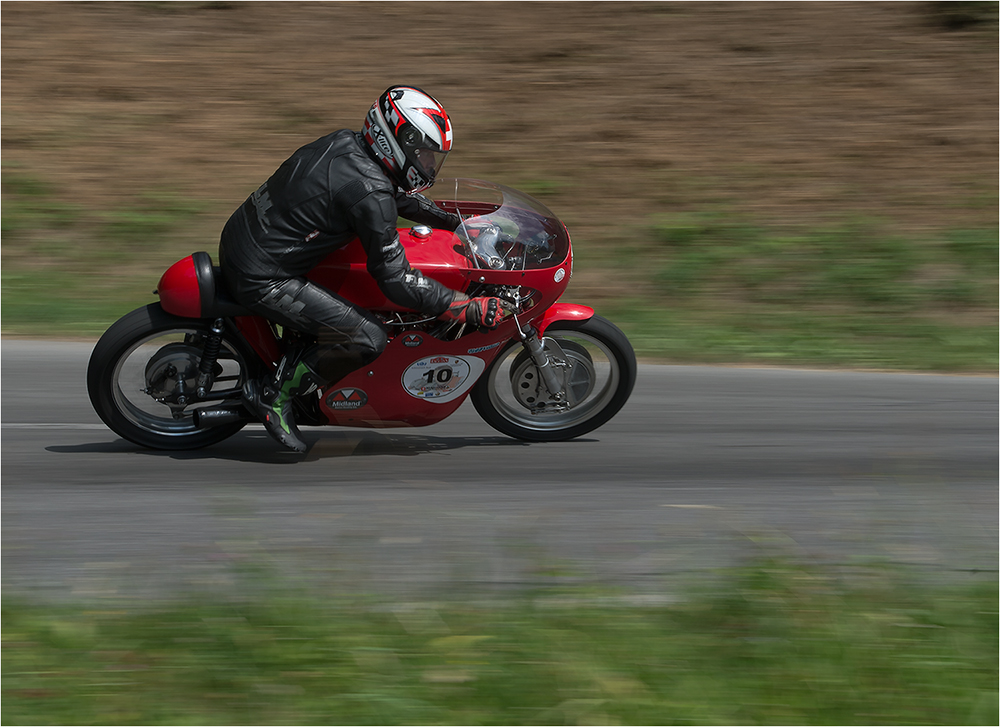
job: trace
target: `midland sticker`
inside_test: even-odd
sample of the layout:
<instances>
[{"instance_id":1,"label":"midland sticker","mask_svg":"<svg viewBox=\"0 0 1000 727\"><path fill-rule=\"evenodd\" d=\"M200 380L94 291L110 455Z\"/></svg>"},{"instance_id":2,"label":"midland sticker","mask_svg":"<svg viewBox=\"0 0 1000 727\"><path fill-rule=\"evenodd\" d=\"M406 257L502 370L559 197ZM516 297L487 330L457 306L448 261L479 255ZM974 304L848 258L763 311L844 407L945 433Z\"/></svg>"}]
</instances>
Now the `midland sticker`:
<instances>
[{"instance_id":1,"label":"midland sticker","mask_svg":"<svg viewBox=\"0 0 1000 727\"><path fill-rule=\"evenodd\" d=\"M347 388L334 391L328 394L326 398L326 405L330 408L336 410L350 410L359 409L367 403L368 398L365 392L360 389Z\"/></svg>"},{"instance_id":2,"label":"midland sticker","mask_svg":"<svg viewBox=\"0 0 1000 727\"><path fill-rule=\"evenodd\" d=\"M485 368L485 362L477 357L462 357L441 355L420 359L409 366L403 373L401 382L405 391L413 397L437 403L447 403L465 394L473 385Z\"/></svg>"}]
</instances>

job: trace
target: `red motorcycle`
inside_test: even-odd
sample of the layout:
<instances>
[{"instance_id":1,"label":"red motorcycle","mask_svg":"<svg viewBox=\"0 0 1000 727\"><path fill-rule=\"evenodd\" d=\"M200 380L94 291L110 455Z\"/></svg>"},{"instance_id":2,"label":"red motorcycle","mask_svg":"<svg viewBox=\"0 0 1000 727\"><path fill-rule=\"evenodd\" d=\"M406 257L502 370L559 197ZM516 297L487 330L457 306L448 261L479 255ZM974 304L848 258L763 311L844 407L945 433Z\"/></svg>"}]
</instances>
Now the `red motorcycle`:
<instances>
[{"instance_id":1,"label":"red motorcycle","mask_svg":"<svg viewBox=\"0 0 1000 727\"><path fill-rule=\"evenodd\" d=\"M308 277L380 317L388 332L388 345L376 361L295 404L298 424L380 428L427 426L447 418L469 397L484 420L503 434L529 441L559 441L580 436L606 423L626 403L636 379L636 359L626 336L615 326L586 306L557 303L572 277L572 247L566 227L542 203L519 191L485 181L441 179L432 190L437 205L464 218L456 233L419 226L398 230L410 263L424 274L471 296L496 296L503 301L508 313L495 330L477 330L456 322L445 322L397 307L384 296L366 270L366 256L357 240L330 254ZM205 447L232 436L254 418L241 404L243 382L276 370L283 360L313 342L306 334L281 328L237 304L227 293L221 273L206 252L198 252L175 263L162 275L157 292L161 300L131 312L112 325L96 345L87 370L90 400L103 421L121 437L146 447L172 450Z\"/></svg>"}]
</instances>

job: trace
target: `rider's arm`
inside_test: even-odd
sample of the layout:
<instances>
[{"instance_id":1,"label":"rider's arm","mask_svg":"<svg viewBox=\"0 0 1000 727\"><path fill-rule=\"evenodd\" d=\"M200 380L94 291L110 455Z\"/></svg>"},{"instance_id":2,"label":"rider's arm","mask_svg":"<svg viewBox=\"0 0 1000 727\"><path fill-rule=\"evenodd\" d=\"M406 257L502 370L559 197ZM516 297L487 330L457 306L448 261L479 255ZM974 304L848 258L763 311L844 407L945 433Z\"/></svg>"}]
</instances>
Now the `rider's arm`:
<instances>
[{"instance_id":1,"label":"rider's arm","mask_svg":"<svg viewBox=\"0 0 1000 727\"><path fill-rule=\"evenodd\" d=\"M434 316L438 316L448 309L455 296L455 292L412 268L407 259L396 228L396 221L398 214L396 203L392 195L386 191L376 190L366 195L345 210L367 254L367 270L374 277L383 293L395 304Z\"/></svg>"},{"instance_id":2,"label":"rider's arm","mask_svg":"<svg viewBox=\"0 0 1000 727\"><path fill-rule=\"evenodd\" d=\"M444 211L426 197L420 194L408 195L400 191L396 191L395 200L399 216L411 221L427 225L436 229L442 229L450 231L454 231L461 222L461 218L455 214Z\"/></svg>"}]
</instances>

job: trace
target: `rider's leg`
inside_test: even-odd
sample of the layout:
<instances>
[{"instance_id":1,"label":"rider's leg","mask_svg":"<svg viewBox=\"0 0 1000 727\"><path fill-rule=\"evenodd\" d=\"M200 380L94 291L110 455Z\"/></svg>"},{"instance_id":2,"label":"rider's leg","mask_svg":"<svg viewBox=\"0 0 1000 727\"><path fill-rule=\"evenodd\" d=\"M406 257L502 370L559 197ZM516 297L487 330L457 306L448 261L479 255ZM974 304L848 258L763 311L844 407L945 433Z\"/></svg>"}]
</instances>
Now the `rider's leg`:
<instances>
[{"instance_id":1,"label":"rider's leg","mask_svg":"<svg viewBox=\"0 0 1000 727\"><path fill-rule=\"evenodd\" d=\"M273 438L293 450L303 452L306 448L294 420L292 401L330 383L334 383L353 371L373 361L384 349L387 339L386 332L377 318L327 290L302 278L294 278L270 284L258 299L248 306L278 324L317 335L318 343L305 350L297 360L284 362L278 372L280 381L271 379L249 383L244 392L247 405L258 414Z\"/></svg>"},{"instance_id":2,"label":"rider's leg","mask_svg":"<svg viewBox=\"0 0 1000 727\"><path fill-rule=\"evenodd\" d=\"M306 363L300 362L288 367L288 371L274 380L248 381L244 387L244 400L248 407L255 412L264 424L267 431L276 441L297 452L304 452L307 448L296 425L293 412L293 402L295 398L311 393L324 383Z\"/></svg>"}]
</instances>

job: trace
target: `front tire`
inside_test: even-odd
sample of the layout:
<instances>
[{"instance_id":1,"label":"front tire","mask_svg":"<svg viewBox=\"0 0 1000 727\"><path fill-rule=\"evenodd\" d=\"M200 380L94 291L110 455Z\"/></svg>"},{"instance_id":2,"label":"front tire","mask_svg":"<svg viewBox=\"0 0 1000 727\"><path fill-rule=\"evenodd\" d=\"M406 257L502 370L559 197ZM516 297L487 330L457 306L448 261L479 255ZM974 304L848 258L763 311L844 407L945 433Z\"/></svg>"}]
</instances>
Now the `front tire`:
<instances>
[{"instance_id":1,"label":"front tire","mask_svg":"<svg viewBox=\"0 0 1000 727\"><path fill-rule=\"evenodd\" d=\"M637 366L634 352L625 335L610 321L596 315L584 321L556 321L546 331L544 336L558 344L569 365L566 382L569 403L553 401L540 382L537 369L521 345L515 342L498 355L474 387L470 397L477 411L493 428L512 437L528 441L561 441L578 437L603 425L617 413L629 398L635 382Z\"/></svg>"},{"instance_id":2,"label":"front tire","mask_svg":"<svg viewBox=\"0 0 1000 727\"><path fill-rule=\"evenodd\" d=\"M206 339L212 329L208 320L177 317L165 312L157 302L129 313L110 327L98 342L91 356L87 376L88 392L95 410L108 427L124 439L148 448L167 450L184 450L201 448L224 440L239 431L247 423L242 421L209 428L200 428L194 424L193 411L199 404L190 397ZM214 389L236 389L256 373L257 364L240 339L227 331L223 335L222 345L214 372Z\"/></svg>"}]
</instances>

